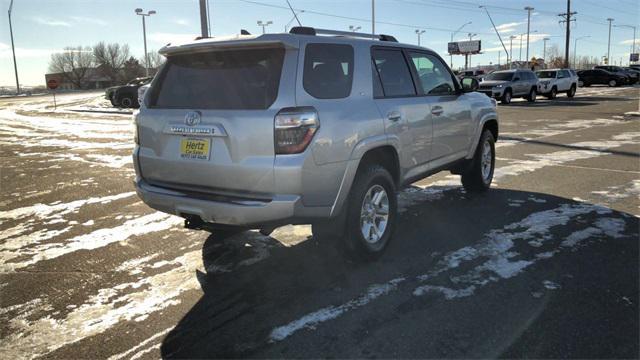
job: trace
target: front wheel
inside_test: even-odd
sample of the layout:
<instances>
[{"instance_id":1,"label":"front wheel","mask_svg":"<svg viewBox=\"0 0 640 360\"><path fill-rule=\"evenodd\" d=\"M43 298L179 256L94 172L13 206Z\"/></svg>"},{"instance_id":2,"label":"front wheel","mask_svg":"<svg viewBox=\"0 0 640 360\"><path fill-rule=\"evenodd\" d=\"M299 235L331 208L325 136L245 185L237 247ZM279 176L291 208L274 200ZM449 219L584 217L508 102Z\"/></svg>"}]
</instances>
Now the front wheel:
<instances>
[{"instance_id":1,"label":"front wheel","mask_svg":"<svg viewBox=\"0 0 640 360\"><path fill-rule=\"evenodd\" d=\"M613 79L609 81L608 84L609 87L616 87L618 84L616 80Z\"/></svg>"},{"instance_id":2,"label":"front wheel","mask_svg":"<svg viewBox=\"0 0 640 360\"><path fill-rule=\"evenodd\" d=\"M473 192L482 192L488 190L491 184L495 167L495 140L492 133L488 130L484 130L469 168L462 175L462 184L466 191Z\"/></svg>"},{"instance_id":3,"label":"front wheel","mask_svg":"<svg viewBox=\"0 0 640 360\"><path fill-rule=\"evenodd\" d=\"M551 99L555 99L557 95L557 88L553 86L550 92L547 97L551 100Z\"/></svg>"},{"instance_id":4,"label":"front wheel","mask_svg":"<svg viewBox=\"0 0 640 360\"><path fill-rule=\"evenodd\" d=\"M567 97L572 98L575 96L576 92L576 86L574 85L573 84L567 93Z\"/></svg>"},{"instance_id":5,"label":"front wheel","mask_svg":"<svg viewBox=\"0 0 640 360\"><path fill-rule=\"evenodd\" d=\"M129 108L133 107L133 100L131 97L125 96L120 99L120 105L125 108Z\"/></svg>"},{"instance_id":6,"label":"front wheel","mask_svg":"<svg viewBox=\"0 0 640 360\"><path fill-rule=\"evenodd\" d=\"M512 96L511 91L512 90L506 89L501 99L501 103L504 104L510 104Z\"/></svg>"},{"instance_id":7,"label":"front wheel","mask_svg":"<svg viewBox=\"0 0 640 360\"><path fill-rule=\"evenodd\" d=\"M348 210L346 222L347 246L352 254L364 260L372 260L380 256L390 240L396 224L397 214L397 197L395 185L391 175L384 167L377 165L370 165L358 172L349 197Z\"/></svg>"},{"instance_id":8,"label":"front wheel","mask_svg":"<svg viewBox=\"0 0 640 360\"><path fill-rule=\"evenodd\" d=\"M535 102L537 97L537 92L535 88L532 88L530 91L529 96L528 94L527 100L530 102Z\"/></svg>"}]
</instances>

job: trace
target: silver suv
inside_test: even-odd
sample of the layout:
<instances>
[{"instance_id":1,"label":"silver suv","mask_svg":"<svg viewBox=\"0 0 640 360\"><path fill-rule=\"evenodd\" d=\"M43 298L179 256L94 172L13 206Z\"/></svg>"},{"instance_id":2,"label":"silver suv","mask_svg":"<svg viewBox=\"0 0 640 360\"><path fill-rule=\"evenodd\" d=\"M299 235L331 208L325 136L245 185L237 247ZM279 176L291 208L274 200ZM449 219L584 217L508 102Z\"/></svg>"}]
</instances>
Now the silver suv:
<instances>
[{"instance_id":1,"label":"silver suv","mask_svg":"<svg viewBox=\"0 0 640 360\"><path fill-rule=\"evenodd\" d=\"M137 176L135 181L138 196L152 208L183 217L188 228L214 230L231 227L260 229L265 235L278 226L289 224L312 224L313 236L344 239L350 250L366 259L378 256L390 240L397 221L397 190L443 169L462 175L463 186L470 191L484 191L491 185L495 159L494 143L498 136L498 120L494 101L475 91L477 81L468 77L460 84L440 56L428 49L399 43L391 36L362 34L298 27L288 34L242 35L223 40L205 39L182 45L168 45L160 50L168 59L145 95L143 105L135 115L136 145L133 156Z\"/></svg>"},{"instance_id":2,"label":"silver suv","mask_svg":"<svg viewBox=\"0 0 640 360\"><path fill-rule=\"evenodd\" d=\"M489 96L499 100L504 104L509 104L514 97L520 97L525 98L530 102L536 102L538 87L538 79L533 71L521 69L512 70L496 71L485 76L479 87L479 91Z\"/></svg>"}]
</instances>

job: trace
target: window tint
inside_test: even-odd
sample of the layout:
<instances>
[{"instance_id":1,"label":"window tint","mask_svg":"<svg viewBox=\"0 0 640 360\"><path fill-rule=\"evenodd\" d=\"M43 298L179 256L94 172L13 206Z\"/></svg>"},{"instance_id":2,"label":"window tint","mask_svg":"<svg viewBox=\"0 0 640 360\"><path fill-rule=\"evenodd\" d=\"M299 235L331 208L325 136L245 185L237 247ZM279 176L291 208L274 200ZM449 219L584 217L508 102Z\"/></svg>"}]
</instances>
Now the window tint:
<instances>
[{"instance_id":1,"label":"window tint","mask_svg":"<svg viewBox=\"0 0 640 360\"><path fill-rule=\"evenodd\" d=\"M373 50L373 58L379 74L385 96L412 96L416 94L409 68L401 51L397 50Z\"/></svg>"},{"instance_id":2,"label":"window tint","mask_svg":"<svg viewBox=\"0 0 640 360\"><path fill-rule=\"evenodd\" d=\"M556 71L537 71L536 74L538 78L556 78Z\"/></svg>"},{"instance_id":3,"label":"window tint","mask_svg":"<svg viewBox=\"0 0 640 360\"><path fill-rule=\"evenodd\" d=\"M150 98L150 107L173 108L228 109L266 109L274 102L277 96L285 49L279 48L273 49L261 49L220 51L169 56L160 76L158 86L154 86Z\"/></svg>"},{"instance_id":4,"label":"window tint","mask_svg":"<svg viewBox=\"0 0 640 360\"><path fill-rule=\"evenodd\" d=\"M445 65L440 60L433 56L428 54L414 52L410 52L409 54L419 79L419 82L422 87L424 95L445 95L455 93L455 86L452 78Z\"/></svg>"},{"instance_id":5,"label":"window tint","mask_svg":"<svg viewBox=\"0 0 640 360\"><path fill-rule=\"evenodd\" d=\"M502 81L511 81L514 76L514 72L494 72L489 74L483 79L487 80Z\"/></svg>"},{"instance_id":6,"label":"window tint","mask_svg":"<svg viewBox=\"0 0 640 360\"><path fill-rule=\"evenodd\" d=\"M305 51L305 55L303 79L303 86L306 92L315 98L324 99L336 99L348 97L351 92L353 76L354 52L352 46L339 44L307 44Z\"/></svg>"},{"instance_id":7,"label":"window tint","mask_svg":"<svg viewBox=\"0 0 640 360\"><path fill-rule=\"evenodd\" d=\"M561 70L559 73L558 79L559 78L564 78L569 77L569 74L567 70Z\"/></svg>"}]
</instances>

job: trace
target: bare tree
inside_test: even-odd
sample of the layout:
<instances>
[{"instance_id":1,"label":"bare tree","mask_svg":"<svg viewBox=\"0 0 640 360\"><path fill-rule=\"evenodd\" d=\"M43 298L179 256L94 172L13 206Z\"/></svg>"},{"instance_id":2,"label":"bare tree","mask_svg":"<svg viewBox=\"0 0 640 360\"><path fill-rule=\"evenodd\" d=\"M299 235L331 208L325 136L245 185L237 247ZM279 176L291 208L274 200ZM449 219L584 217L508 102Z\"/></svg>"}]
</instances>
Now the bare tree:
<instances>
[{"instance_id":1,"label":"bare tree","mask_svg":"<svg viewBox=\"0 0 640 360\"><path fill-rule=\"evenodd\" d=\"M149 64L149 68L154 70L154 72L157 71L160 66L164 63L165 59L165 57L161 55L155 50L151 50L148 54Z\"/></svg>"},{"instance_id":2,"label":"bare tree","mask_svg":"<svg viewBox=\"0 0 640 360\"><path fill-rule=\"evenodd\" d=\"M100 42L93 47L93 55L95 59L96 66L101 74L109 78L113 82L117 81L118 79L122 77L121 71L123 68L125 63L130 56L129 46L127 44L123 45L117 43L105 44L104 42Z\"/></svg>"},{"instance_id":3,"label":"bare tree","mask_svg":"<svg viewBox=\"0 0 640 360\"><path fill-rule=\"evenodd\" d=\"M64 48L63 52L52 54L49 66L49 71L56 73L61 73L65 79L81 89L85 87L85 80L90 69L94 64L94 60L91 48L87 47L78 46L76 47L68 47Z\"/></svg>"},{"instance_id":4,"label":"bare tree","mask_svg":"<svg viewBox=\"0 0 640 360\"><path fill-rule=\"evenodd\" d=\"M144 67L140 64L138 60L132 56L124 63L123 70L124 75L127 82L135 78L140 77L144 74Z\"/></svg>"}]
</instances>

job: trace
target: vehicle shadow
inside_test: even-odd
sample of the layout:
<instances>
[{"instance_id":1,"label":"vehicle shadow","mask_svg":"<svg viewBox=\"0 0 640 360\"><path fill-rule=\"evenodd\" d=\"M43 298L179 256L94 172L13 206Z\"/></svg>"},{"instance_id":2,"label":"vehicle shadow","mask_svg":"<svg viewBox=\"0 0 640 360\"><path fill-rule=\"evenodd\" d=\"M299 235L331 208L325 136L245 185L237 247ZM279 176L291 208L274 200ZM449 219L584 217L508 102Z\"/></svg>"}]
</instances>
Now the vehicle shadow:
<instances>
[{"instance_id":1,"label":"vehicle shadow","mask_svg":"<svg viewBox=\"0 0 640 360\"><path fill-rule=\"evenodd\" d=\"M546 194L495 188L484 194L471 196L459 187L411 188L400 193L401 214L393 240L382 257L375 262L363 263L346 257L338 240L321 242L311 236L306 228L290 227L268 237L252 231L227 237L211 234L203 246L204 272L196 273L204 294L166 337L161 346L162 358L313 358L324 357L357 358L497 357L505 354L510 357L631 357L638 352L638 217L604 207ZM416 297L413 289L420 284L421 275L436 271L448 254L474 248L495 234L532 231L530 240L548 241L544 246L528 245L526 241L516 244L518 252L531 258L557 250L559 255L510 280L492 280L472 296L452 301L440 296ZM604 218L622 227L619 238L589 232L581 240L593 244L579 250L562 250L561 242ZM554 209L581 209L575 217L538 238L525 219L536 219ZM383 284L398 278L405 279L397 291L367 305L359 296L371 293L371 284ZM560 278L569 272L572 276L561 292L552 292L542 288L540 297L531 297L543 280ZM624 295L635 305L616 312L612 307L613 297L599 297L604 291ZM297 332L283 341L272 338L273 330L287 324L295 328ZM442 274L441 281L450 282L466 268L458 265ZM567 326L571 317L587 313L597 324L582 318L580 327ZM570 343L573 352L564 355L551 352L563 341ZM342 303L357 309L341 317L345 308ZM467 265L478 266L477 259Z\"/></svg>"},{"instance_id":2,"label":"vehicle shadow","mask_svg":"<svg viewBox=\"0 0 640 360\"><path fill-rule=\"evenodd\" d=\"M508 136L500 135L498 139L505 140L516 141L526 143L547 146L553 147L566 148L576 150L580 150L598 152L606 154L618 155L623 156L635 158L640 158L640 153L610 149L575 145L558 143L554 142L535 139L530 139L521 137L513 136Z\"/></svg>"},{"instance_id":3,"label":"vehicle shadow","mask_svg":"<svg viewBox=\"0 0 640 360\"><path fill-rule=\"evenodd\" d=\"M604 101L628 101L629 99L625 97L615 96L583 96L577 95L573 98L563 98L561 94L554 99L548 99L543 97L539 97L536 102L518 101L511 102L508 106L517 107L536 107L540 108L561 106L562 107L580 107L597 105Z\"/></svg>"}]
</instances>

